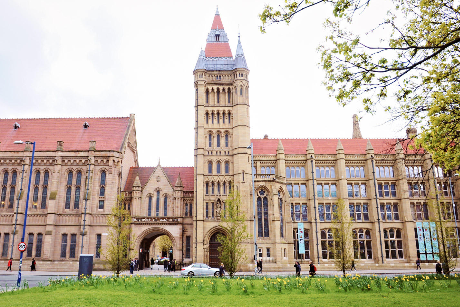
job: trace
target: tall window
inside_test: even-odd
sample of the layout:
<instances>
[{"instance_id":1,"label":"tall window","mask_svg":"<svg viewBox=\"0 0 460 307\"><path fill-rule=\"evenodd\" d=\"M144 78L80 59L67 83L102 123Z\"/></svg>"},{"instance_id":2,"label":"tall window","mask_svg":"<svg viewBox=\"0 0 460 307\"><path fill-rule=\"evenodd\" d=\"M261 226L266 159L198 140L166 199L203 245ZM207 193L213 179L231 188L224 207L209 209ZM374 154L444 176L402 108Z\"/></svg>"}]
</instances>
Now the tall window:
<instances>
[{"instance_id":1,"label":"tall window","mask_svg":"<svg viewBox=\"0 0 460 307\"><path fill-rule=\"evenodd\" d=\"M384 229L385 254L387 259L403 259L403 245L401 231L400 229L388 228L390 229Z\"/></svg>"},{"instance_id":2,"label":"tall window","mask_svg":"<svg viewBox=\"0 0 460 307\"><path fill-rule=\"evenodd\" d=\"M156 200L156 215L158 218L160 211L160 191L157 191Z\"/></svg>"},{"instance_id":3,"label":"tall window","mask_svg":"<svg viewBox=\"0 0 460 307\"><path fill-rule=\"evenodd\" d=\"M101 173L100 180L100 191L99 196L100 198L104 197L105 198L106 177L106 171L102 171ZM99 202L99 209L104 209L104 204L105 200L104 199L100 199Z\"/></svg>"},{"instance_id":4,"label":"tall window","mask_svg":"<svg viewBox=\"0 0 460 307\"><path fill-rule=\"evenodd\" d=\"M205 116L206 120L206 124L210 123L209 122L209 114L207 111Z\"/></svg>"},{"instance_id":5,"label":"tall window","mask_svg":"<svg viewBox=\"0 0 460 307\"><path fill-rule=\"evenodd\" d=\"M229 162L225 162L225 174L229 174Z\"/></svg>"},{"instance_id":6,"label":"tall window","mask_svg":"<svg viewBox=\"0 0 460 307\"><path fill-rule=\"evenodd\" d=\"M189 216L188 209L189 211L189 205L187 202L184 207L184 216Z\"/></svg>"},{"instance_id":7,"label":"tall window","mask_svg":"<svg viewBox=\"0 0 460 307\"><path fill-rule=\"evenodd\" d=\"M216 164L216 173L219 174L221 173L221 164L222 163L218 162Z\"/></svg>"},{"instance_id":8,"label":"tall window","mask_svg":"<svg viewBox=\"0 0 460 307\"><path fill-rule=\"evenodd\" d=\"M44 176L42 188L41 207L41 209L46 209L47 201L47 192L49 181L49 171L45 171L44 174Z\"/></svg>"},{"instance_id":9,"label":"tall window","mask_svg":"<svg viewBox=\"0 0 460 307\"><path fill-rule=\"evenodd\" d=\"M9 238L10 234L8 233L4 233L3 238L2 256L3 257L7 257L8 255Z\"/></svg>"},{"instance_id":10,"label":"tall window","mask_svg":"<svg viewBox=\"0 0 460 307\"><path fill-rule=\"evenodd\" d=\"M8 178L9 174L7 171L5 172L4 173L2 185L2 188L0 202L0 206L3 207L4 207L6 200L6 196L7 190Z\"/></svg>"},{"instance_id":11,"label":"tall window","mask_svg":"<svg viewBox=\"0 0 460 307\"><path fill-rule=\"evenodd\" d=\"M168 199L166 194L164 197L164 216L168 216L168 209L167 211L168 203Z\"/></svg>"},{"instance_id":12,"label":"tall window","mask_svg":"<svg viewBox=\"0 0 460 307\"><path fill-rule=\"evenodd\" d=\"M209 104L209 92L210 91L206 90L206 104Z\"/></svg>"},{"instance_id":13,"label":"tall window","mask_svg":"<svg viewBox=\"0 0 460 307\"><path fill-rule=\"evenodd\" d=\"M191 236L186 236L186 243L185 254L185 258L191 258L190 252L191 248Z\"/></svg>"},{"instance_id":14,"label":"tall window","mask_svg":"<svg viewBox=\"0 0 460 307\"><path fill-rule=\"evenodd\" d=\"M152 216L152 195L149 195L148 200L148 216Z\"/></svg>"},{"instance_id":15,"label":"tall window","mask_svg":"<svg viewBox=\"0 0 460 307\"><path fill-rule=\"evenodd\" d=\"M95 258L100 258L101 246L101 234L97 234L96 237L96 245Z\"/></svg>"},{"instance_id":16,"label":"tall window","mask_svg":"<svg viewBox=\"0 0 460 307\"><path fill-rule=\"evenodd\" d=\"M258 193L257 200L257 207L258 229L258 236L261 237L269 237L269 231L268 210L268 199L266 195L264 190L260 190Z\"/></svg>"},{"instance_id":17,"label":"tall window","mask_svg":"<svg viewBox=\"0 0 460 307\"><path fill-rule=\"evenodd\" d=\"M34 187L32 203L33 203L33 207L35 207L36 209L37 206L39 194L40 177L40 173L38 170L35 174Z\"/></svg>"},{"instance_id":18,"label":"tall window","mask_svg":"<svg viewBox=\"0 0 460 307\"><path fill-rule=\"evenodd\" d=\"M12 179L10 187L10 192L9 203L8 207L11 208L13 208L14 204L15 193L15 189L17 177L17 173L18 172L14 171L12 173Z\"/></svg>"},{"instance_id":19,"label":"tall window","mask_svg":"<svg viewBox=\"0 0 460 307\"><path fill-rule=\"evenodd\" d=\"M212 135L213 134L209 133L208 138L208 147L212 147Z\"/></svg>"},{"instance_id":20,"label":"tall window","mask_svg":"<svg viewBox=\"0 0 460 307\"><path fill-rule=\"evenodd\" d=\"M371 234L369 229L353 229L353 240L354 258L357 259L372 259L372 247Z\"/></svg>"},{"instance_id":21,"label":"tall window","mask_svg":"<svg viewBox=\"0 0 460 307\"><path fill-rule=\"evenodd\" d=\"M349 209L351 220L354 221L358 222L365 221L369 221L369 208L367 203L350 203L349 205Z\"/></svg>"},{"instance_id":22,"label":"tall window","mask_svg":"<svg viewBox=\"0 0 460 307\"><path fill-rule=\"evenodd\" d=\"M300 204L296 203L291 205L291 216L293 221L299 221L297 222L304 221L308 221L308 212L307 205L305 204Z\"/></svg>"},{"instance_id":23,"label":"tall window","mask_svg":"<svg viewBox=\"0 0 460 307\"><path fill-rule=\"evenodd\" d=\"M399 207L397 203L381 203L380 205L380 209L381 219L384 221L388 221L399 220Z\"/></svg>"},{"instance_id":24,"label":"tall window","mask_svg":"<svg viewBox=\"0 0 460 307\"><path fill-rule=\"evenodd\" d=\"M279 209L280 217L280 237L283 238L284 238L284 227L283 210L283 200L282 195L279 191L278 194Z\"/></svg>"},{"instance_id":25,"label":"tall window","mask_svg":"<svg viewBox=\"0 0 460 307\"><path fill-rule=\"evenodd\" d=\"M294 259L310 259L309 248L309 231L308 229L304 229L304 238L305 254L299 254L299 247L298 232L298 228L294 228L293 230L294 246Z\"/></svg>"},{"instance_id":26,"label":"tall window","mask_svg":"<svg viewBox=\"0 0 460 307\"><path fill-rule=\"evenodd\" d=\"M43 240L43 235L42 233L38 233L37 235L36 246L35 256L36 258L40 258L41 256Z\"/></svg>"},{"instance_id":27,"label":"tall window","mask_svg":"<svg viewBox=\"0 0 460 307\"><path fill-rule=\"evenodd\" d=\"M216 139L216 144L218 148L222 147L220 145L220 134L217 134Z\"/></svg>"},{"instance_id":28,"label":"tall window","mask_svg":"<svg viewBox=\"0 0 460 307\"><path fill-rule=\"evenodd\" d=\"M62 258L66 258L67 244L67 236L68 238L67 234L62 234L61 241L61 250L60 257Z\"/></svg>"},{"instance_id":29,"label":"tall window","mask_svg":"<svg viewBox=\"0 0 460 307\"><path fill-rule=\"evenodd\" d=\"M29 233L28 238L28 242L27 246L26 257L32 257L33 249L34 235L33 233Z\"/></svg>"},{"instance_id":30,"label":"tall window","mask_svg":"<svg viewBox=\"0 0 460 307\"><path fill-rule=\"evenodd\" d=\"M73 172L71 171L68 172L67 185L66 192L65 205L65 209L70 209L71 195L72 184L73 178Z\"/></svg>"},{"instance_id":31,"label":"tall window","mask_svg":"<svg viewBox=\"0 0 460 307\"><path fill-rule=\"evenodd\" d=\"M79 209L80 200L80 196L81 184L82 175L81 171L78 171L77 174L76 178L75 191L74 205L74 209Z\"/></svg>"},{"instance_id":32,"label":"tall window","mask_svg":"<svg viewBox=\"0 0 460 307\"><path fill-rule=\"evenodd\" d=\"M228 147L229 145L229 138L228 134L225 134L225 147Z\"/></svg>"},{"instance_id":33,"label":"tall window","mask_svg":"<svg viewBox=\"0 0 460 307\"><path fill-rule=\"evenodd\" d=\"M321 243L322 259L334 259L334 243L333 234L331 229L325 229L321 230Z\"/></svg>"},{"instance_id":34,"label":"tall window","mask_svg":"<svg viewBox=\"0 0 460 307\"><path fill-rule=\"evenodd\" d=\"M71 234L70 239L70 243L69 258L75 258L76 252L76 234Z\"/></svg>"},{"instance_id":35,"label":"tall window","mask_svg":"<svg viewBox=\"0 0 460 307\"><path fill-rule=\"evenodd\" d=\"M208 174L212 174L212 162L208 162Z\"/></svg>"}]
</instances>

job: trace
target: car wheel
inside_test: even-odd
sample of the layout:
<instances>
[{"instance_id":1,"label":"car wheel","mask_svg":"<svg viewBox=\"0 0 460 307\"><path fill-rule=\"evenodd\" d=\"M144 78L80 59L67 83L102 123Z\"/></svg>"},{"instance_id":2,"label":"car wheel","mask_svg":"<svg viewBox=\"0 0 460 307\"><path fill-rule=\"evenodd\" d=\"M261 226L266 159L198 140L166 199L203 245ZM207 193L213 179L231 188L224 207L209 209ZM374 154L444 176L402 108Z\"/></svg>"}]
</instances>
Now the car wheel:
<instances>
[{"instance_id":1,"label":"car wheel","mask_svg":"<svg viewBox=\"0 0 460 307\"><path fill-rule=\"evenodd\" d=\"M189 272L188 275L189 277L193 277L194 275L194 273L193 272Z\"/></svg>"},{"instance_id":2,"label":"car wheel","mask_svg":"<svg viewBox=\"0 0 460 307\"><path fill-rule=\"evenodd\" d=\"M215 277L219 277L219 272L215 272L214 275Z\"/></svg>"}]
</instances>

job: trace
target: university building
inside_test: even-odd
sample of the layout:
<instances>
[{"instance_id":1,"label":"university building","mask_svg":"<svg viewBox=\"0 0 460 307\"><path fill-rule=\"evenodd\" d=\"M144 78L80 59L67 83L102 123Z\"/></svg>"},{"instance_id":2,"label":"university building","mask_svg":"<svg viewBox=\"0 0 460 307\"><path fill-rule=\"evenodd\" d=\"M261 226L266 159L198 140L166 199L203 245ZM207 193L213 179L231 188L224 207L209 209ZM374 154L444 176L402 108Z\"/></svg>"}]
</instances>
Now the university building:
<instances>
[{"instance_id":1,"label":"university building","mask_svg":"<svg viewBox=\"0 0 460 307\"><path fill-rule=\"evenodd\" d=\"M22 232L31 157L31 145L13 144L19 140L36 142L36 148L27 221L25 263L35 257L39 270L76 270L83 238L83 253L95 254L95 269L102 268L104 261L98 249L106 246L108 229L106 222L119 193L123 193L131 214L135 256L144 264L154 255L152 242L161 235L168 235L173 246L168 256L182 263L201 262L215 266L219 264L217 234L226 234L221 222L225 201L231 189L238 189L246 216L248 233L256 234L257 248L255 252L254 237L244 243L247 258L241 269L249 270L254 268L254 254L264 262L264 270L291 270L295 261L320 263L320 269L333 265L331 221L338 200L343 199L353 221L353 247L358 266L372 268L413 266L418 257L429 262L437 256L427 247L432 239L429 231L418 238L417 222L427 223L433 215L427 203L436 200L430 191L438 191L443 216L454 228L452 199L458 203L459 187L456 176L451 178L433 163L430 155L396 139L362 139L357 118L353 118L353 137L349 139L271 139L267 136L257 140L250 137L249 70L239 36L234 57L219 12L216 12L207 40L206 48L200 52L194 71L195 142L193 167L139 167L134 114L124 118L0 119L0 175L1 191L0 214L0 265L5 265L11 254L16 261L20 257L17 248ZM298 224L303 223L305 235L305 254L299 253ZM17 229L14 233L17 206ZM416 132L408 128L408 136ZM20 193L21 180L24 192ZM419 247L422 241L428 245Z\"/></svg>"}]
</instances>

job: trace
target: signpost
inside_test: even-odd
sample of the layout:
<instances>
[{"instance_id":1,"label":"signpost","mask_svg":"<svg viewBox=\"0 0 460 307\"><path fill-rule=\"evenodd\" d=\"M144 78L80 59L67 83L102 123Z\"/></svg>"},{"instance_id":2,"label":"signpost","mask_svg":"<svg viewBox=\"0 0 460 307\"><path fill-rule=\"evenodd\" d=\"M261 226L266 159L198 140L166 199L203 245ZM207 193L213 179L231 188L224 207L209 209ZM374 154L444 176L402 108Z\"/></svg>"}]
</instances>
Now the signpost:
<instances>
[{"instance_id":1,"label":"signpost","mask_svg":"<svg viewBox=\"0 0 460 307\"><path fill-rule=\"evenodd\" d=\"M18 249L21 253L22 252L26 251L26 244L23 242L22 242L18 244Z\"/></svg>"}]
</instances>

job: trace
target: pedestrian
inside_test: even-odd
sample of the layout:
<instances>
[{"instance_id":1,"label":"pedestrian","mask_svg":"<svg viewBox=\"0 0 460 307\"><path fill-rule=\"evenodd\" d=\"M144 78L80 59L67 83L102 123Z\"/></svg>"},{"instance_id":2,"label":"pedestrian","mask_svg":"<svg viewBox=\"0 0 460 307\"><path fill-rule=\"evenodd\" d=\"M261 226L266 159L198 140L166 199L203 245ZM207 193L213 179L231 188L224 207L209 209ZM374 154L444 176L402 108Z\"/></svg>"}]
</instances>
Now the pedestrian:
<instances>
[{"instance_id":1,"label":"pedestrian","mask_svg":"<svg viewBox=\"0 0 460 307\"><path fill-rule=\"evenodd\" d=\"M164 259L163 264L164 268L164 272L166 272L168 269L168 260L166 259Z\"/></svg>"},{"instance_id":2,"label":"pedestrian","mask_svg":"<svg viewBox=\"0 0 460 307\"><path fill-rule=\"evenodd\" d=\"M176 268L176 261L177 260L173 259L172 264L172 271L175 272Z\"/></svg>"},{"instance_id":3,"label":"pedestrian","mask_svg":"<svg viewBox=\"0 0 460 307\"><path fill-rule=\"evenodd\" d=\"M131 274L133 274L134 268L134 261L132 258L129 265L130 273Z\"/></svg>"},{"instance_id":4,"label":"pedestrian","mask_svg":"<svg viewBox=\"0 0 460 307\"><path fill-rule=\"evenodd\" d=\"M294 266L296 270L296 275L298 278L301 274L301 266L299 262L297 261L296 261Z\"/></svg>"},{"instance_id":5,"label":"pedestrian","mask_svg":"<svg viewBox=\"0 0 460 307\"><path fill-rule=\"evenodd\" d=\"M419 258L417 258L416 263L416 270L420 269L421 271L421 264L420 266L421 263Z\"/></svg>"},{"instance_id":6,"label":"pedestrian","mask_svg":"<svg viewBox=\"0 0 460 307\"><path fill-rule=\"evenodd\" d=\"M31 265L30 268L31 266L31 271L36 271L36 262L34 258L33 257Z\"/></svg>"},{"instance_id":7,"label":"pedestrian","mask_svg":"<svg viewBox=\"0 0 460 307\"><path fill-rule=\"evenodd\" d=\"M439 260L438 260L435 267L436 271L436 274L442 274L442 266Z\"/></svg>"},{"instance_id":8,"label":"pedestrian","mask_svg":"<svg viewBox=\"0 0 460 307\"><path fill-rule=\"evenodd\" d=\"M152 271L155 263L155 261L153 257L152 257L150 261L150 267Z\"/></svg>"},{"instance_id":9,"label":"pedestrian","mask_svg":"<svg viewBox=\"0 0 460 307\"><path fill-rule=\"evenodd\" d=\"M316 274L316 270L317 270L314 264L313 265L313 261L310 261L309 268L309 275L311 276L315 276Z\"/></svg>"},{"instance_id":10,"label":"pedestrian","mask_svg":"<svg viewBox=\"0 0 460 307\"><path fill-rule=\"evenodd\" d=\"M352 260L351 265L351 271L354 270L356 271L355 263L354 260Z\"/></svg>"},{"instance_id":11,"label":"pedestrian","mask_svg":"<svg viewBox=\"0 0 460 307\"><path fill-rule=\"evenodd\" d=\"M260 260L257 262L258 273L262 273L263 268L262 265L262 259L258 259Z\"/></svg>"},{"instance_id":12,"label":"pedestrian","mask_svg":"<svg viewBox=\"0 0 460 307\"><path fill-rule=\"evenodd\" d=\"M225 272L224 264L222 262L219 268L219 276L222 277L224 276Z\"/></svg>"},{"instance_id":13,"label":"pedestrian","mask_svg":"<svg viewBox=\"0 0 460 307\"><path fill-rule=\"evenodd\" d=\"M135 258L134 261L134 270L136 271L140 270L138 268L138 258Z\"/></svg>"},{"instance_id":14,"label":"pedestrian","mask_svg":"<svg viewBox=\"0 0 460 307\"><path fill-rule=\"evenodd\" d=\"M12 268L12 262L13 258L10 258L7 264L7 270L6 271L10 270L11 272Z\"/></svg>"}]
</instances>

